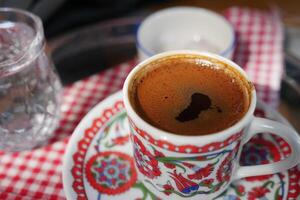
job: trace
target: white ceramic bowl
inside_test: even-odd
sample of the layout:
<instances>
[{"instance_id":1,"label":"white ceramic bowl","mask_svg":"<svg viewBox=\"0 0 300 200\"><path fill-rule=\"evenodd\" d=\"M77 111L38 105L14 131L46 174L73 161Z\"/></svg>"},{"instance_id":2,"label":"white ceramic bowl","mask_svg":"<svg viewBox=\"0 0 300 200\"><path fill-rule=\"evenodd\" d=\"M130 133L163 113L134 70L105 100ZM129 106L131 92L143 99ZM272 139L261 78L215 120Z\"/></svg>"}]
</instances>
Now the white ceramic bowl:
<instances>
[{"instance_id":1,"label":"white ceramic bowl","mask_svg":"<svg viewBox=\"0 0 300 200\"><path fill-rule=\"evenodd\" d=\"M141 61L158 53L170 50L194 50L215 53L227 58L231 59L232 57L236 42L234 30L230 23L222 16L214 12L205 9L194 7L173 7L156 12L145 19L141 24L138 29L136 42L137 46L139 60Z\"/></svg>"}]
</instances>

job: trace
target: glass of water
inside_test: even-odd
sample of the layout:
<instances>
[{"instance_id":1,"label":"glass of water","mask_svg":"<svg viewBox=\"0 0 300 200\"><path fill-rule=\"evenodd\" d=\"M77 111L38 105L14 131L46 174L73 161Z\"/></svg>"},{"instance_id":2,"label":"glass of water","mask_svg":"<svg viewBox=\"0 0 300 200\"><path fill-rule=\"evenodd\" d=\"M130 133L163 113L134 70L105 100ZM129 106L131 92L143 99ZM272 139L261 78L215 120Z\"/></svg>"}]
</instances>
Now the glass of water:
<instances>
[{"instance_id":1,"label":"glass of water","mask_svg":"<svg viewBox=\"0 0 300 200\"><path fill-rule=\"evenodd\" d=\"M44 143L53 133L58 124L60 113L60 98L61 84L52 62L45 52L45 41L42 23L38 17L28 12L17 9L7 8L0 8L0 150L9 151L18 151L30 149Z\"/></svg>"}]
</instances>

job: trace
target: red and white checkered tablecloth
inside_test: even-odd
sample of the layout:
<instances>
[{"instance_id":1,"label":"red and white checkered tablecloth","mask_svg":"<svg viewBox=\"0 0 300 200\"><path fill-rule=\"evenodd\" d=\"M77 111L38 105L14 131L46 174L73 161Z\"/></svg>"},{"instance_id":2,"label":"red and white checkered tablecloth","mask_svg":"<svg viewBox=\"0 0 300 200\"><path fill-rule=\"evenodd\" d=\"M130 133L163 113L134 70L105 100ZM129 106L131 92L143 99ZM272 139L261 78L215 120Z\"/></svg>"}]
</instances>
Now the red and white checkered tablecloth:
<instances>
[{"instance_id":1,"label":"red and white checkered tablecloth","mask_svg":"<svg viewBox=\"0 0 300 200\"><path fill-rule=\"evenodd\" d=\"M95 105L110 94L121 89L126 76L135 64L133 60L110 69L77 82L65 88L63 93L64 97L64 101L62 106L63 112L59 127L48 145L34 150L17 153L10 153L0 152L0 199L65 199L62 182L62 165L64 152L70 135L83 116ZM255 82L258 94L262 99L272 105L276 105L278 101L278 92L280 88L280 81L283 69L282 60L282 41L283 37L282 30L278 16L271 13L267 13L259 11L237 8L231 8L225 12L225 16L232 22L238 36L237 47L234 58L237 63L244 67L251 79Z\"/></svg>"},{"instance_id":2,"label":"red and white checkered tablecloth","mask_svg":"<svg viewBox=\"0 0 300 200\"><path fill-rule=\"evenodd\" d=\"M283 29L279 15L276 10L268 12L268 13L256 10L246 9L242 9L234 6L233 8L229 9L224 13L226 18L232 23L236 32L237 42L236 50L233 58L236 63L243 67L255 85L258 97L273 107L277 107L279 100L279 93L282 75L283 73Z\"/></svg>"}]
</instances>

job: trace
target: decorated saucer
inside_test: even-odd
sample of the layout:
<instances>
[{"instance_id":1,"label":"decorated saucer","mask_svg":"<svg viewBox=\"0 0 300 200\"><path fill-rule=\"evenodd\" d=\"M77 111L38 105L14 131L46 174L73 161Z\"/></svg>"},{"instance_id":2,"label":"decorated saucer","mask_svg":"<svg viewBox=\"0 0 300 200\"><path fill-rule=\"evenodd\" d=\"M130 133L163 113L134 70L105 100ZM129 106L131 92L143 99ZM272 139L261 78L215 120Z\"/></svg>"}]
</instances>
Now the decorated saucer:
<instances>
[{"instance_id":1,"label":"decorated saucer","mask_svg":"<svg viewBox=\"0 0 300 200\"><path fill-rule=\"evenodd\" d=\"M105 99L96 106L85 116L72 135L66 150L63 165L63 185L67 199L114 200L153 200L159 199L148 190L142 183L137 180L137 173L135 168L132 147L129 136L129 127L127 117L122 100L122 94L120 91ZM216 199L233 200L293 200L300 199L300 165L281 173L269 175L245 178L232 183L228 189L220 196ZM267 133L262 133L253 138L244 146L240 162L241 165L249 165L264 164L277 161L285 158L290 152L290 147L283 139ZM287 121L277 112L259 103L256 109L255 115L287 123Z\"/></svg>"}]
</instances>

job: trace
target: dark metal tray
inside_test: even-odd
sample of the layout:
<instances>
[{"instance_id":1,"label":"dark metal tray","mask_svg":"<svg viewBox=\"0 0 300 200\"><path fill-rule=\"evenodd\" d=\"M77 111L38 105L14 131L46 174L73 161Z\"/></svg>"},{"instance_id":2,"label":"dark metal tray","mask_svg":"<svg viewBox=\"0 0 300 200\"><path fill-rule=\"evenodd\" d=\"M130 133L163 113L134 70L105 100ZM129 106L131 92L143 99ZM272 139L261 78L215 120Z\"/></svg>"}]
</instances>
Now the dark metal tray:
<instances>
[{"instance_id":1,"label":"dark metal tray","mask_svg":"<svg viewBox=\"0 0 300 200\"><path fill-rule=\"evenodd\" d=\"M55 65L62 80L63 84L67 84L101 71L124 61L132 58L136 55L135 40L135 35L137 27L141 20L140 18L137 18L128 18L104 22L85 27L76 31L71 32L49 42L49 45Z\"/></svg>"}]
</instances>

